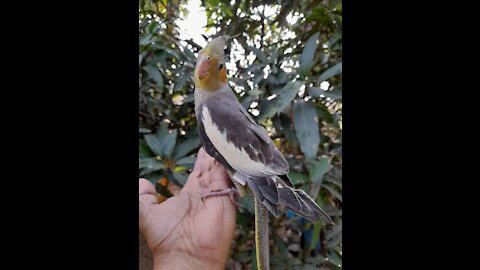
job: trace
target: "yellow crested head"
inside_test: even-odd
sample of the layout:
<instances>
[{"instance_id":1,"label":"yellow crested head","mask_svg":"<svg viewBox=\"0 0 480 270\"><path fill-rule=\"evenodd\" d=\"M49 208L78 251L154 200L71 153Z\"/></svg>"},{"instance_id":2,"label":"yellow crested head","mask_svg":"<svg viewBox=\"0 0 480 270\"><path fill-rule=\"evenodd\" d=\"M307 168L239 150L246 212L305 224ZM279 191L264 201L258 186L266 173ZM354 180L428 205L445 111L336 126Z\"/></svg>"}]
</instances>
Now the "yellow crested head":
<instances>
[{"instance_id":1,"label":"yellow crested head","mask_svg":"<svg viewBox=\"0 0 480 270\"><path fill-rule=\"evenodd\" d=\"M225 35L215 38L206 45L203 49L199 51L199 55L203 54L208 56L217 58L218 59L224 59L224 48L228 39L228 35Z\"/></svg>"},{"instance_id":2,"label":"yellow crested head","mask_svg":"<svg viewBox=\"0 0 480 270\"><path fill-rule=\"evenodd\" d=\"M224 48L229 37L225 35L216 38L209 42L198 54L194 77L196 88L207 91L213 91L217 90L222 86L227 83L226 70L224 59Z\"/></svg>"}]
</instances>

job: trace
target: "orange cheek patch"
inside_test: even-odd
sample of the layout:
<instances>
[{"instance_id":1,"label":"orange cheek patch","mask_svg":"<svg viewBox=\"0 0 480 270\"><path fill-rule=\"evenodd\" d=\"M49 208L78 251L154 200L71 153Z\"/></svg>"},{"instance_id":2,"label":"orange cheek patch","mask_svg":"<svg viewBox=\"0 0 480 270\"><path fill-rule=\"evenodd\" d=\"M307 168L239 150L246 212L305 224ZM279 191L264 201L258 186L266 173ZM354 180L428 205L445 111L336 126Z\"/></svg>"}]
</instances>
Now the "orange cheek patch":
<instances>
[{"instance_id":1,"label":"orange cheek patch","mask_svg":"<svg viewBox=\"0 0 480 270\"><path fill-rule=\"evenodd\" d=\"M225 67L220 71L220 80L224 83L226 83L227 79L227 75Z\"/></svg>"}]
</instances>

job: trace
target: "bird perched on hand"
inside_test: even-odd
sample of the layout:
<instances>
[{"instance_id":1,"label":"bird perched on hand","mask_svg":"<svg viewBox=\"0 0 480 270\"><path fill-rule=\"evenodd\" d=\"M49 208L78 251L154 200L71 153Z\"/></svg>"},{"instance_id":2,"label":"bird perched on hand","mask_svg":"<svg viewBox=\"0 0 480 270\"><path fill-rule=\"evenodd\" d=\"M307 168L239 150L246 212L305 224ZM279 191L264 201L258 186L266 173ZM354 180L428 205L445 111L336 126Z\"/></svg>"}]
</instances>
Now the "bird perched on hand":
<instances>
[{"instance_id":1,"label":"bird perched on hand","mask_svg":"<svg viewBox=\"0 0 480 270\"><path fill-rule=\"evenodd\" d=\"M269 269L268 252L268 210L275 216L279 215L278 206L283 205L298 214L314 222L321 220L329 224L333 223L332 219L322 210L306 192L295 188L287 176L289 169L288 162L276 147L264 128L256 123L252 117L239 102L227 82L227 74L224 59L224 48L229 36L219 36L208 43L198 54L194 77L195 85L195 110L198 132L205 151L224 167L237 188L215 191L204 195L202 199L215 196L229 195L234 201L234 194L239 193L243 196L247 189L254 199L255 211L255 235L257 255L257 265L259 269Z\"/></svg>"}]
</instances>

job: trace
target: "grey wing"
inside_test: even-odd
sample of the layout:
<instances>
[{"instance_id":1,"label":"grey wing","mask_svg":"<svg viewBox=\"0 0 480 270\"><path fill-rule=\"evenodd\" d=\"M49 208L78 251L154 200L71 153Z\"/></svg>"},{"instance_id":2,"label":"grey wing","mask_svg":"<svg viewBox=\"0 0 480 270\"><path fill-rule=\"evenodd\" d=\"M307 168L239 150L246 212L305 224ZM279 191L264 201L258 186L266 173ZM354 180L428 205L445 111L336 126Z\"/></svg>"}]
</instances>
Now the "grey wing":
<instances>
[{"instance_id":1,"label":"grey wing","mask_svg":"<svg viewBox=\"0 0 480 270\"><path fill-rule=\"evenodd\" d=\"M283 175L288 173L288 163L283 156L278 150L264 128L258 125L244 109L234 96L222 95L217 95L206 100L199 107L199 117L206 135L217 150L232 168L245 174L246 175L259 177L264 176Z\"/></svg>"}]
</instances>

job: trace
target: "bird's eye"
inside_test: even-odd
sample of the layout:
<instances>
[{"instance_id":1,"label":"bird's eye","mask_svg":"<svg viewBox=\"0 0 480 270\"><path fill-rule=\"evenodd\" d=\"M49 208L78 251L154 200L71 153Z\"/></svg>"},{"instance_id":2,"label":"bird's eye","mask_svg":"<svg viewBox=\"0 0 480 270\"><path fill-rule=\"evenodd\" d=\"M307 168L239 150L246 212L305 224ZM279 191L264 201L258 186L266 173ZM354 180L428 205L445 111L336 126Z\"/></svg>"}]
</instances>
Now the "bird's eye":
<instances>
[{"instance_id":1,"label":"bird's eye","mask_svg":"<svg viewBox=\"0 0 480 270\"><path fill-rule=\"evenodd\" d=\"M219 66L219 70L221 70L223 68L223 64L222 62Z\"/></svg>"}]
</instances>

